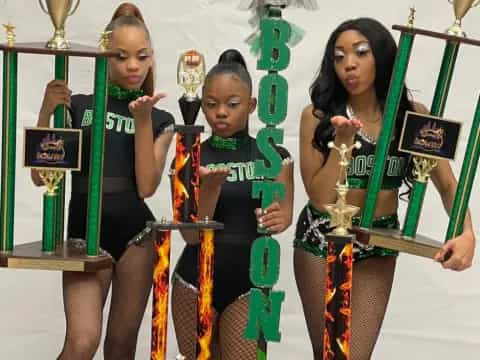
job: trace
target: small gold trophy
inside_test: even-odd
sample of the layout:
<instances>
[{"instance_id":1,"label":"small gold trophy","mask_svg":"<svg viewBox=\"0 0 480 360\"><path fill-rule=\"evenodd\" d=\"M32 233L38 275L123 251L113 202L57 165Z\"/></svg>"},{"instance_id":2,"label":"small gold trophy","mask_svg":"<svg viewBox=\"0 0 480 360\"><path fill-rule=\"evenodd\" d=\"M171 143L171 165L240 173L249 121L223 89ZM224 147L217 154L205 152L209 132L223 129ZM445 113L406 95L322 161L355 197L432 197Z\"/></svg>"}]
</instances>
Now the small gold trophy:
<instances>
[{"instance_id":1,"label":"small gold trophy","mask_svg":"<svg viewBox=\"0 0 480 360\"><path fill-rule=\"evenodd\" d=\"M477 6L480 2L480 0L447 0L452 4L454 8L455 18L456 19L454 23L447 31L448 34L456 36L460 36L465 37L466 35L461 28L461 24L462 20L468 11L473 7Z\"/></svg>"},{"instance_id":2,"label":"small gold trophy","mask_svg":"<svg viewBox=\"0 0 480 360\"><path fill-rule=\"evenodd\" d=\"M16 36L15 31L15 26L9 22L7 24L3 24L6 34L7 46L12 47L15 45Z\"/></svg>"},{"instance_id":3,"label":"small gold trophy","mask_svg":"<svg viewBox=\"0 0 480 360\"><path fill-rule=\"evenodd\" d=\"M189 50L181 55L178 63L177 76L178 84L185 88L185 98L192 99L197 98L197 89L203 84L205 77L205 63L203 55L195 50Z\"/></svg>"},{"instance_id":4,"label":"small gold trophy","mask_svg":"<svg viewBox=\"0 0 480 360\"><path fill-rule=\"evenodd\" d=\"M53 49L68 49L69 45L65 37L65 24L66 18L74 13L77 9L81 0L77 0L74 6L72 6L74 0L45 0L46 4L46 8L43 3L43 0L39 0L39 3L43 11L50 16L51 19L55 28L55 32L53 38L47 42L46 47Z\"/></svg>"},{"instance_id":5,"label":"small gold trophy","mask_svg":"<svg viewBox=\"0 0 480 360\"><path fill-rule=\"evenodd\" d=\"M324 205L331 218L330 222L330 226L335 228L332 234L339 235L348 235L349 231L348 230L352 228L352 218L359 210L359 208L355 206L346 204L346 198L349 188L347 177L347 168L349 164L348 154L355 148L358 149L362 146L358 141L349 147L345 144L341 144L339 148L332 142L327 143L329 148L337 150L340 156L340 176L336 183L337 199L336 203Z\"/></svg>"}]
</instances>

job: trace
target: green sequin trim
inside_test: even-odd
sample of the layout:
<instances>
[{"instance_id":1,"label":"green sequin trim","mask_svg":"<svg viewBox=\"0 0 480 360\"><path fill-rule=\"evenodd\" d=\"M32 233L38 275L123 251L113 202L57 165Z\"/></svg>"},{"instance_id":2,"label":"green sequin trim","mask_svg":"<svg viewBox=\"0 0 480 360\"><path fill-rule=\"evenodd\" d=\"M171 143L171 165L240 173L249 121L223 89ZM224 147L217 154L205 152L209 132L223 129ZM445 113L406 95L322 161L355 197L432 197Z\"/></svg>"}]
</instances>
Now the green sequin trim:
<instances>
[{"instance_id":1,"label":"green sequin trim","mask_svg":"<svg viewBox=\"0 0 480 360\"><path fill-rule=\"evenodd\" d=\"M108 89L108 94L113 98L119 100L124 100L133 101L142 96L144 96L144 91L141 89L125 89L117 85L110 83L109 82Z\"/></svg>"},{"instance_id":2,"label":"green sequin trim","mask_svg":"<svg viewBox=\"0 0 480 360\"><path fill-rule=\"evenodd\" d=\"M375 256L398 256L398 252L393 250L374 246L376 247L365 249L359 249L355 254L355 260L357 261L369 258ZM299 239L295 239L293 244L294 248L298 248L306 251L316 256L324 258L326 257L326 248L322 244L314 245L306 241ZM398 216L395 214L375 218L371 227L389 229L395 229L399 227ZM330 220L330 214L322 212L309 203L308 206L313 215L325 220ZM356 216L352 218L352 225L357 227L360 223L360 216Z\"/></svg>"},{"instance_id":3,"label":"green sequin trim","mask_svg":"<svg viewBox=\"0 0 480 360\"><path fill-rule=\"evenodd\" d=\"M240 137L235 137L223 138L214 134L212 136L208 138L208 141L212 147L219 149L234 150L236 150L246 143L248 140L248 135L238 136Z\"/></svg>"},{"instance_id":4,"label":"green sequin trim","mask_svg":"<svg viewBox=\"0 0 480 360\"><path fill-rule=\"evenodd\" d=\"M367 178L359 178L355 177L351 176L353 177L348 177L348 182L349 188L356 189L365 189L368 187L368 183L369 179ZM389 177L385 177L383 181L381 188L383 190L389 190L396 189L401 187L402 181L401 179L390 179Z\"/></svg>"}]
</instances>

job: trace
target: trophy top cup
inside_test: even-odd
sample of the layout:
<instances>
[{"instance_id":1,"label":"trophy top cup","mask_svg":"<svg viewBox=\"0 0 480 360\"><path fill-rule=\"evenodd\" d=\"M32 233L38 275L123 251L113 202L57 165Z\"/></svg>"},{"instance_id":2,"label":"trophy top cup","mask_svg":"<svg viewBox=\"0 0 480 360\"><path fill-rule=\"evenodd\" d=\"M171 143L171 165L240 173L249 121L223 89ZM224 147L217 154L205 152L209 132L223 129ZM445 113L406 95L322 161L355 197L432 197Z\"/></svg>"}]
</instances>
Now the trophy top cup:
<instances>
[{"instance_id":1,"label":"trophy top cup","mask_svg":"<svg viewBox=\"0 0 480 360\"><path fill-rule=\"evenodd\" d=\"M185 90L184 96L188 99L194 99L198 98L197 92L199 87L202 85L205 79L205 65L204 56L196 50L190 50L181 54L178 62L177 75L177 81Z\"/></svg>"},{"instance_id":2,"label":"trophy top cup","mask_svg":"<svg viewBox=\"0 0 480 360\"><path fill-rule=\"evenodd\" d=\"M447 33L450 35L466 37L466 33L462 30L461 25L462 20L470 9L480 4L480 0L447 0L453 5L455 17L455 22L451 27L447 29Z\"/></svg>"},{"instance_id":3,"label":"trophy top cup","mask_svg":"<svg viewBox=\"0 0 480 360\"><path fill-rule=\"evenodd\" d=\"M77 2L73 6L73 0L42 0L38 0L41 7L44 12L49 15L51 19L54 26L55 30L54 36L47 42L46 47L50 49L68 49L69 45L65 37L65 21L68 16L73 15L79 6L80 0L75 1ZM43 2L43 1L45 1L46 7Z\"/></svg>"}]
</instances>

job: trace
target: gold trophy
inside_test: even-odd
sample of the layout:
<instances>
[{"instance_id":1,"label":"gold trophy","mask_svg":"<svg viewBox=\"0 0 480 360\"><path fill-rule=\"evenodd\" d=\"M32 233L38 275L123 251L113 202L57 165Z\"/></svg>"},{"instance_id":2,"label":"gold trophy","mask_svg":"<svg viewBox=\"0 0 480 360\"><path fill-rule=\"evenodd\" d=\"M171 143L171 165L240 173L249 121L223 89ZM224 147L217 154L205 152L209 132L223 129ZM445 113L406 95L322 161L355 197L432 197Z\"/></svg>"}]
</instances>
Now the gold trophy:
<instances>
[{"instance_id":1,"label":"gold trophy","mask_svg":"<svg viewBox=\"0 0 480 360\"><path fill-rule=\"evenodd\" d=\"M47 42L46 47L52 49L68 49L69 45L65 37L65 22L67 17L71 15L77 10L80 0L77 0L76 4L72 6L74 0L45 0L46 8L43 3L43 0L39 0L39 3L43 11L50 16L51 19L55 28L55 32L53 38Z\"/></svg>"},{"instance_id":2,"label":"gold trophy","mask_svg":"<svg viewBox=\"0 0 480 360\"><path fill-rule=\"evenodd\" d=\"M461 28L461 22L464 17L469 10L473 7L477 6L480 2L480 0L447 0L452 4L453 4L455 16L456 19L454 23L447 31L448 34L456 36L460 36L465 37L466 35Z\"/></svg>"}]
</instances>

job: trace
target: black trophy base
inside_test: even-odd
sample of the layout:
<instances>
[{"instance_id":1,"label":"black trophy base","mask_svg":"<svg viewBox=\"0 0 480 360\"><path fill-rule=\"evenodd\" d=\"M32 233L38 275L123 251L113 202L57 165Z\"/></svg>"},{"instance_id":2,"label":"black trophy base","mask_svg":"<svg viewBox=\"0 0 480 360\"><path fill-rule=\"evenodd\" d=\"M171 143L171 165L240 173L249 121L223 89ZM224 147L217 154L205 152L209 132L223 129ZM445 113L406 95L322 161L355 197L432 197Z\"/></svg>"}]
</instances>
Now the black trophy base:
<instances>
[{"instance_id":1,"label":"black trophy base","mask_svg":"<svg viewBox=\"0 0 480 360\"><path fill-rule=\"evenodd\" d=\"M404 237L400 230L388 229L380 229L376 228L370 229L356 228L351 229L356 235L358 241L365 244L372 245L410 254L433 259L434 257L444 244L443 243L432 239L422 235L416 235L415 238Z\"/></svg>"}]
</instances>

